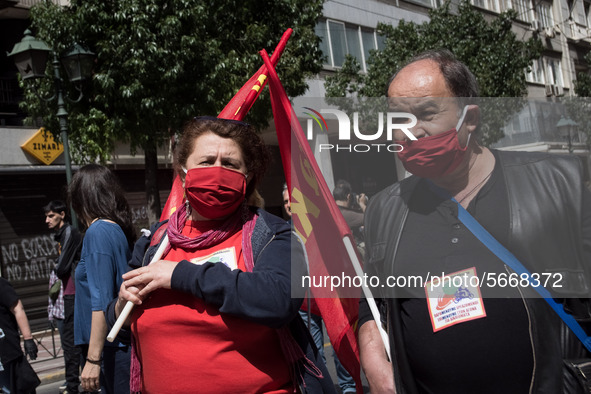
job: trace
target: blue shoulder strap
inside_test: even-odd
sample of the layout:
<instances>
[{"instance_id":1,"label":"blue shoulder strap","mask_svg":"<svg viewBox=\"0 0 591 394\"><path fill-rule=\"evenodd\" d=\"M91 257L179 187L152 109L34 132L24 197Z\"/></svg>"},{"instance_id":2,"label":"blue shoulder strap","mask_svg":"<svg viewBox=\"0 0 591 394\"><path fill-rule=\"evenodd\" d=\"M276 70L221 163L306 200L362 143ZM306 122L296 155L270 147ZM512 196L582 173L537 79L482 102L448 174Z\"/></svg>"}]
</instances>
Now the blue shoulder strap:
<instances>
[{"instance_id":1,"label":"blue shoulder strap","mask_svg":"<svg viewBox=\"0 0 591 394\"><path fill-rule=\"evenodd\" d=\"M547 289L542 286L539 279L532 277L531 273L527 270L513 254L502 245L475 219L470 214L466 209L453 198L450 198L458 205L458 219L493 253L522 278L527 278L528 282L552 308L583 344L587 350L591 352L591 339L572 315L565 311L563 305L555 300Z\"/></svg>"}]
</instances>

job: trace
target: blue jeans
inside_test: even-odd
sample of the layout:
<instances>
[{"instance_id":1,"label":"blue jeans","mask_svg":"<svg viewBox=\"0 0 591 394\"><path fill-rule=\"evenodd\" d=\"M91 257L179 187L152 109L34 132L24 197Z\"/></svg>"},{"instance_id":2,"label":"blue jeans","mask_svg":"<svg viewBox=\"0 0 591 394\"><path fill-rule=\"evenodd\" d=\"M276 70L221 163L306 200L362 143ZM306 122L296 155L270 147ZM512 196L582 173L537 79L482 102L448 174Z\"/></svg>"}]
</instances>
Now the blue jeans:
<instances>
[{"instance_id":1,"label":"blue jeans","mask_svg":"<svg viewBox=\"0 0 591 394\"><path fill-rule=\"evenodd\" d=\"M299 312L307 327L309 327L310 333L326 365L326 360L324 352L324 342L322 326L322 318L319 316L314 314L310 314L310 322L308 322L308 313L300 310ZM340 362L335 352L333 352L333 359L337 375L338 383L342 393L355 393L356 391L355 381Z\"/></svg>"}]
</instances>

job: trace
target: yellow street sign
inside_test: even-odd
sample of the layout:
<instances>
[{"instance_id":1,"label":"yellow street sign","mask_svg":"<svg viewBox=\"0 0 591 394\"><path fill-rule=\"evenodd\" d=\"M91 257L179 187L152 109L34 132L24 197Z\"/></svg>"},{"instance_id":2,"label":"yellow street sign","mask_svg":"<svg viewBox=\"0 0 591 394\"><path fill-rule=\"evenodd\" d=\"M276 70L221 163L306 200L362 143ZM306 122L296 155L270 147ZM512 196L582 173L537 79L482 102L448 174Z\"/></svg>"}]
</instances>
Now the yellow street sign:
<instances>
[{"instance_id":1,"label":"yellow street sign","mask_svg":"<svg viewBox=\"0 0 591 394\"><path fill-rule=\"evenodd\" d=\"M52 133L42 127L28 140L20 147L25 151L30 154L43 163L47 165L51 164L63 151L63 144L55 141Z\"/></svg>"}]
</instances>

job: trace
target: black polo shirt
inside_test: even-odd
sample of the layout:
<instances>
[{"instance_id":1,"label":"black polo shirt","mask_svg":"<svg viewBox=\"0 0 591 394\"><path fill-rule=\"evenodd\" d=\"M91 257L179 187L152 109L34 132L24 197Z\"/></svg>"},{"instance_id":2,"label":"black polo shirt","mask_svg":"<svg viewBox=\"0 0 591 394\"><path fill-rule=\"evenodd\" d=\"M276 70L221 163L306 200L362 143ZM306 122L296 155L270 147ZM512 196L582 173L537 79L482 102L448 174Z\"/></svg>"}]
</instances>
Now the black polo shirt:
<instances>
[{"instance_id":1,"label":"black polo shirt","mask_svg":"<svg viewBox=\"0 0 591 394\"><path fill-rule=\"evenodd\" d=\"M456 324L434 332L426 299L424 288L403 288L401 294L402 324L408 359L420 391L426 393L527 393L531 382L533 366L533 356L527 311L518 289L509 287L499 288L482 287L481 294L486 316ZM511 271L470 232L457 218L457 204L435 192L430 184L426 181L419 184L411 200L408 217L401 238L395 265L396 276L449 274L471 268L475 268L477 276L487 275L498 278L500 273L506 275ZM506 246L509 233L509 212L505 186L502 175L502 169L498 160L489 179L470 203L467 211L501 243Z\"/></svg>"}]
</instances>

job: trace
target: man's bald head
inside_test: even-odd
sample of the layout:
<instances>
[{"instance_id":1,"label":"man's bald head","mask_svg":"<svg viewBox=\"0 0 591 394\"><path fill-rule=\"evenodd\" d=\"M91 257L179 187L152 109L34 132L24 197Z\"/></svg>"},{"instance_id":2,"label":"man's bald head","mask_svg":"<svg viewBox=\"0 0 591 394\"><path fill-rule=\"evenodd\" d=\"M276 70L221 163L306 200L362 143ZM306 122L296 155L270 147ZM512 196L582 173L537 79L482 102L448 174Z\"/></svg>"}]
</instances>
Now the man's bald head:
<instances>
[{"instance_id":1,"label":"man's bald head","mask_svg":"<svg viewBox=\"0 0 591 394\"><path fill-rule=\"evenodd\" d=\"M461 62L448 50L434 50L424 52L414 57L402 68L392 76L388 82L387 89L387 96L391 97L390 90L392 83L398 76L402 72L410 67L411 69L419 62L423 63L427 62L438 69L444 80L451 97L475 98L479 96L479 91L478 84L474 75L465 64ZM416 96L418 92L414 91L415 96L408 96L406 97L424 97L424 95ZM428 82L424 79L416 82ZM431 75L435 75L433 68ZM424 78L428 78L427 73Z\"/></svg>"}]
</instances>

